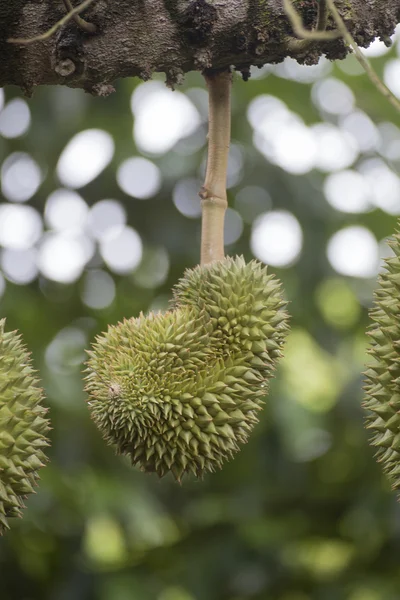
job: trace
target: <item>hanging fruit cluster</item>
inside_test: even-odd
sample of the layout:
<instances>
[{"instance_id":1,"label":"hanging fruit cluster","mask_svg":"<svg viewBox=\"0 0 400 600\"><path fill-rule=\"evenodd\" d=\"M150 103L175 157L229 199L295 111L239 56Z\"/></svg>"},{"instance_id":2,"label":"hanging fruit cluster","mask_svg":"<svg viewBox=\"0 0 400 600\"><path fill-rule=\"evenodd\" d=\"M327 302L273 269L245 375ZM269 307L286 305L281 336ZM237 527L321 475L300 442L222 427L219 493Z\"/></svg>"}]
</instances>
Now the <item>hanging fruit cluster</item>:
<instances>
[{"instance_id":1,"label":"hanging fruit cluster","mask_svg":"<svg viewBox=\"0 0 400 600\"><path fill-rule=\"evenodd\" d=\"M247 264L242 258L228 258L188 271L174 289L174 309L164 314L152 314L130 319L109 328L108 332L97 339L88 364L87 388L91 413L106 440L115 445L119 453L126 454L145 471L154 471L161 477L171 470L178 481L185 472L201 477L205 471L213 471L240 449L239 445L245 443L251 430L258 421L257 414L267 390L266 386L281 352L288 325L279 283L260 263L253 261Z\"/></svg>"}]
</instances>

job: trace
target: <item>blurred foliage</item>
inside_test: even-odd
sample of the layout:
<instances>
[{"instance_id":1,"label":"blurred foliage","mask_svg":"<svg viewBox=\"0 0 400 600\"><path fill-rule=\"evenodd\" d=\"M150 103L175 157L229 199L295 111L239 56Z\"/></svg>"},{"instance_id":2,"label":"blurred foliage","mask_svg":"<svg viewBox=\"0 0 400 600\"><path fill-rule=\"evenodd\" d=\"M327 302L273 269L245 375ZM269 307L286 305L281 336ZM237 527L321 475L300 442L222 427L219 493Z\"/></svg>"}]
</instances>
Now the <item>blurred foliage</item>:
<instances>
[{"instance_id":1,"label":"blurred foliage","mask_svg":"<svg viewBox=\"0 0 400 600\"><path fill-rule=\"evenodd\" d=\"M354 93L357 110L364 111L375 125L392 123L395 133L398 116L349 57L342 65L327 65L320 75L299 81L307 69L284 71L282 66L266 68L247 83L234 76L232 139L242 163L229 193L230 206L243 215L244 232L226 251L252 257L249 242L254 219L271 210L289 210L302 226L303 244L301 253L288 267L271 269L283 280L292 316L292 334L258 426L246 447L221 471L200 481L188 480L180 486L167 476L163 481L137 471L104 444L88 415L81 383L85 348L108 324L152 308L166 308L171 288L185 268L198 262L200 219L183 216L171 200L176 183L186 178L201 179L205 153L204 96L196 92L205 86L199 74L189 74L181 90L193 99L203 117L198 132L163 154L140 153L132 136L131 94L142 82L129 79L117 82L116 93L105 99L92 98L79 91L64 88L38 89L29 104L33 121L22 136L0 137L0 159L2 164L12 152L27 152L39 165L44 176L40 187L27 203L44 213L48 195L61 186L55 169L61 153L73 135L95 127L111 134L116 145L113 159L98 177L77 191L89 206L109 197L124 204L129 224L139 233L144 245L144 262L134 271L119 276L104 265L98 250L75 283L54 282L40 275L27 285L17 285L8 275L0 307L9 327L21 330L44 383L52 422L50 463L42 472L37 495L29 499L23 520L12 522L12 530L0 540L0 599L10 600L399 600L400 508L374 460L363 425L361 405L367 311L376 279L345 276L334 270L326 255L329 238L344 226L359 225L368 228L379 241L393 233L397 217L373 205L361 213L340 212L327 202L323 185L329 173L316 168L297 175L268 161L253 145L253 132L246 115L250 102L263 93L279 98L309 126L322 122L338 125L343 115L326 111L312 99L317 84L328 77L344 82ZM117 186L116 175L122 160L143 154L159 167L163 180L161 189L148 200L133 199ZM91 308L82 300L87 273L100 268L112 275L116 286L115 299L105 308ZM369 158L381 158L398 177L400 158L389 160L381 139L373 148L359 151L352 168ZM396 48L372 61L382 76L389 61L397 61ZM268 192L258 200L239 193L250 185ZM149 277L166 255L169 267L165 277ZM12 88L5 90L6 104L21 93Z\"/></svg>"}]
</instances>

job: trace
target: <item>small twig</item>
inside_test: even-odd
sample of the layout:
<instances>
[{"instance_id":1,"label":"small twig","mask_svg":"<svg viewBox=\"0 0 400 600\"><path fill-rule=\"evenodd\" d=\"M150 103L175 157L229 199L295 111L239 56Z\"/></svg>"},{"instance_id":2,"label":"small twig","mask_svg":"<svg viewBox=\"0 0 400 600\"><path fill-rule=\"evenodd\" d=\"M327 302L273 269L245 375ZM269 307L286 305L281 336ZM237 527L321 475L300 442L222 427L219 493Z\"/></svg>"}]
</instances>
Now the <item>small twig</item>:
<instances>
[{"instance_id":1,"label":"small twig","mask_svg":"<svg viewBox=\"0 0 400 600\"><path fill-rule=\"evenodd\" d=\"M335 5L334 0L327 0L328 5L340 33L344 40L353 51L356 58L363 68L376 88L384 95L396 110L400 112L400 101L381 80L366 57L361 51L354 39L348 30L344 22Z\"/></svg>"},{"instance_id":2,"label":"small twig","mask_svg":"<svg viewBox=\"0 0 400 600\"><path fill-rule=\"evenodd\" d=\"M318 3L318 8L317 19L316 30L320 31L324 31L326 30L328 15L326 0L320 0Z\"/></svg>"},{"instance_id":3,"label":"small twig","mask_svg":"<svg viewBox=\"0 0 400 600\"><path fill-rule=\"evenodd\" d=\"M319 12L317 28L312 30L307 30L304 26L301 17L293 5L291 0L283 0L285 12L289 19L294 32L298 37L304 40L319 41L336 39L343 36L339 30L327 31L325 30L326 22L326 15L324 15L324 8L319 7Z\"/></svg>"},{"instance_id":4,"label":"small twig","mask_svg":"<svg viewBox=\"0 0 400 600\"><path fill-rule=\"evenodd\" d=\"M80 28L89 33L95 33L97 30L97 26L92 23L88 22L77 14L76 13L73 17L73 18L76 23ZM68 12L72 11L74 8L71 2L71 0L63 0L64 4L65 5Z\"/></svg>"},{"instance_id":5,"label":"small twig","mask_svg":"<svg viewBox=\"0 0 400 600\"><path fill-rule=\"evenodd\" d=\"M61 27L68 22L77 15L84 11L88 7L96 0L84 0L84 2L74 8L66 15L61 19L52 27L44 33L39 35L32 38L9 38L7 41L14 44L27 45L34 43L38 41L44 41L50 38Z\"/></svg>"},{"instance_id":6,"label":"small twig","mask_svg":"<svg viewBox=\"0 0 400 600\"><path fill-rule=\"evenodd\" d=\"M224 258L224 221L227 204L226 183L228 158L230 141L231 109L230 103L232 79L231 72L224 72L204 75L209 91L209 121L208 144L208 155L205 182L199 194L202 200L201 264L203 265Z\"/></svg>"}]
</instances>

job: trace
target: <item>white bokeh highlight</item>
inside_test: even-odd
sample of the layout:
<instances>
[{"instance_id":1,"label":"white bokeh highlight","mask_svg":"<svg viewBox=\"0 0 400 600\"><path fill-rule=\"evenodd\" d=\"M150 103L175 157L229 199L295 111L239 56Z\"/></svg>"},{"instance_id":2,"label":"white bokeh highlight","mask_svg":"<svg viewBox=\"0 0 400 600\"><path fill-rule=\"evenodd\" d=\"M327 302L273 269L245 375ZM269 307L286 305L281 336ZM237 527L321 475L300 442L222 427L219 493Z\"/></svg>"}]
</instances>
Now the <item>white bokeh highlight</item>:
<instances>
[{"instance_id":1,"label":"white bokeh highlight","mask_svg":"<svg viewBox=\"0 0 400 600\"><path fill-rule=\"evenodd\" d=\"M161 187L162 183L162 179L160 169L151 161L142 157L132 157L124 161L117 170L117 182L122 191L132 197L140 199L147 199L152 197L157 194Z\"/></svg>"},{"instance_id":2,"label":"white bokeh highlight","mask_svg":"<svg viewBox=\"0 0 400 600\"><path fill-rule=\"evenodd\" d=\"M319 61L316 65L301 65L294 58L287 57L283 62L276 65L266 65L266 67L279 77L306 84L311 83L328 74L332 69L332 63L324 57L321 57Z\"/></svg>"},{"instance_id":3,"label":"white bokeh highlight","mask_svg":"<svg viewBox=\"0 0 400 600\"><path fill-rule=\"evenodd\" d=\"M363 111L356 110L341 118L340 123L340 130L346 132L351 135L356 142L361 153L362 152L368 152L377 150L381 143L381 137L378 129L371 119Z\"/></svg>"},{"instance_id":4,"label":"white bokeh highlight","mask_svg":"<svg viewBox=\"0 0 400 600\"><path fill-rule=\"evenodd\" d=\"M40 239L43 229L41 214L33 207L24 205L6 204L0 204L0 244L4 247L16 249L27 249L33 246Z\"/></svg>"},{"instance_id":5,"label":"white bokeh highlight","mask_svg":"<svg viewBox=\"0 0 400 600\"><path fill-rule=\"evenodd\" d=\"M104 261L111 270L118 274L126 274L133 271L141 262L143 251L142 241L140 235L132 228L128 226L117 226L108 231L107 235L103 237L100 242L100 252Z\"/></svg>"},{"instance_id":6,"label":"white bokeh highlight","mask_svg":"<svg viewBox=\"0 0 400 600\"><path fill-rule=\"evenodd\" d=\"M7 103L3 110L0 113L0 136L10 139L20 137L28 131L31 121L31 116L29 107L26 101L20 98L15 98Z\"/></svg>"},{"instance_id":7,"label":"white bokeh highlight","mask_svg":"<svg viewBox=\"0 0 400 600\"><path fill-rule=\"evenodd\" d=\"M369 185L364 176L359 172L352 170L344 170L328 175L324 182L324 193L329 204L337 210L346 213L363 213L373 208Z\"/></svg>"},{"instance_id":8,"label":"white bokeh highlight","mask_svg":"<svg viewBox=\"0 0 400 600\"><path fill-rule=\"evenodd\" d=\"M384 67L383 79L388 88L391 90L396 97L400 98L400 59L393 59L388 61L387 61Z\"/></svg>"},{"instance_id":9,"label":"white bokeh highlight","mask_svg":"<svg viewBox=\"0 0 400 600\"><path fill-rule=\"evenodd\" d=\"M370 191L372 204L389 214L396 215L400 215L400 178L384 161L378 158L372 158L364 161L358 166L366 181Z\"/></svg>"},{"instance_id":10,"label":"white bokeh highlight","mask_svg":"<svg viewBox=\"0 0 400 600\"><path fill-rule=\"evenodd\" d=\"M393 160L395 161L400 160L400 130L394 123L390 122L384 122L379 124L377 128L379 133L380 138L379 149L380 154L389 160Z\"/></svg>"},{"instance_id":11,"label":"white bokeh highlight","mask_svg":"<svg viewBox=\"0 0 400 600\"><path fill-rule=\"evenodd\" d=\"M294 174L304 174L314 168L317 158L317 146L315 137L299 116L291 112L283 102L274 96L266 95L261 95L250 102L247 112L248 119L254 130L253 142L256 148L271 162L278 165L287 171Z\"/></svg>"},{"instance_id":12,"label":"white bokeh highlight","mask_svg":"<svg viewBox=\"0 0 400 600\"><path fill-rule=\"evenodd\" d=\"M32 248L26 249L5 248L1 254L0 263L1 268L6 278L13 283L20 285L26 285L32 282L38 275L37 258L37 254L36 250Z\"/></svg>"},{"instance_id":13,"label":"white bokeh highlight","mask_svg":"<svg viewBox=\"0 0 400 600\"><path fill-rule=\"evenodd\" d=\"M382 56L386 54L390 51L390 46L386 46L384 42L376 38L370 45L367 49L362 49L363 54L369 58L373 58Z\"/></svg>"},{"instance_id":14,"label":"white bokeh highlight","mask_svg":"<svg viewBox=\"0 0 400 600\"><path fill-rule=\"evenodd\" d=\"M2 166L1 171L1 190L3 194L8 200L16 202L24 202L30 199L37 191L41 183L42 177L40 168L36 162L29 154L21 152L15 152L7 157Z\"/></svg>"},{"instance_id":15,"label":"white bokeh highlight","mask_svg":"<svg viewBox=\"0 0 400 600\"><path fill-rule=\"evenodd\" d=\"M127 216L124 206L119 201L111 199L105 199L96 203L91 207L88 218L88 226L90 234L97 240L100 241L108 236L109 232L117 228L117 229L125 225L127 221Z\"/></svg>"},{"instance_id":16,"label":"white bokeh highlight","mask_svg":"<svg viewBox=\"0 0 400 600\"><path fill-rule=\"evenodd\" d=\"M315 159L315 166L322 171L326 172L330 172L350 167L358 157L359 152L357 144L354 138L347 131L342 131L334 125L327 123L322 123L314 125L310 128L315 137L317 148Z\"/></svg>"},{"instance_id":17,"label":"white bokeh highlight","mask_svg":"<svg viewBox=\"0 0 400 600\"><path fill-rule=\"evenodd\" d=\"M39 269L44 276L49 279L61 283L70 284L77 280L80 276L85 266L93 255L95 250L93 242L86 236L77 234L70 232L59 232L55 233L49 233L43 237L40 246L38 256L38 265Z\"/></svg>"},{"instance_id":18,"label":"white bokeh highlight","mask_svg":"<svg viewBox=\"0 0 400 600\"><path fill-rule=\"evenodd\" d=\"M131 107L134 118L134 126L133 131L135 142L140 150L146 152L154 154L162 154L172 149L179 140L192 134L201 123L200 114L191 100L181 92L168 90L161 82L151 81L140 84L132 94Z\"/></svg>"},{"instance_id":19,"label":"white bokeh highlight","mask_svg":"<svg viewBox=\"0 0 400 600\"><path fill-rule=\"evenodd\" d=\"M364 278L371 278L377 275L379 268L379 247L376 239L370 230L362 226L350 226L340 230L333 235L328 242L327 249L327 257L332 267L340 274L353 277Z\"/></svg>"},{"instance_id":20,"label":"white bokeh highlight","mask_svg":"<svg viewBox=\"0 0 400 600\"><path fill-rule=\"evenodd\" d=\"M320 110L329 114L338 115L348 114L353 109L355 101L353 91L342 81L333 77L329 77L314 84L312 91L312 98L314 103Z\"/></svg>"},{"instance_id":21,"label":"white bokeh highlight","mask_svg":"<svg viewBox=\"0 0 400 600\"><path fill-rule=\"evenodd\" d=\"M112 136L104 130L96 129L89 129L80 132L73 137L68 143L62 152L57 165L57 174L60 181L63 185L72 188L80 188L86 185L95 179L106 167L112 160L114 153L114 142Z\"/></svg>"},{"instance_id":22,"label":"white bokeh highlight","mask_svg":"<svg viewBox=\"0 0 400 600\"><path fill-rule=\"evenodd\" d=\"M253 225L250 242L251 249L254 256L264 263L279 267L287 267L292 265L298 258L301 252L303 240L302 230L298 221L294 215L288 211L282 210L277 211L272 211L259 216L255 221Z\"/></svg>"},{"instance_id":23,"label":"white bokeh highlight","mask_svg":"<svg viewBox=\"0 0 400 600\"><path fill-rule=\"evenodd\" d=\"M47 199L45 207L45 219L47 226L56 231L73 230L79 230L85 227L89 211L89 207L80 195L73 191L66 189L57 189Z\"/></svg>"}]
</instances>

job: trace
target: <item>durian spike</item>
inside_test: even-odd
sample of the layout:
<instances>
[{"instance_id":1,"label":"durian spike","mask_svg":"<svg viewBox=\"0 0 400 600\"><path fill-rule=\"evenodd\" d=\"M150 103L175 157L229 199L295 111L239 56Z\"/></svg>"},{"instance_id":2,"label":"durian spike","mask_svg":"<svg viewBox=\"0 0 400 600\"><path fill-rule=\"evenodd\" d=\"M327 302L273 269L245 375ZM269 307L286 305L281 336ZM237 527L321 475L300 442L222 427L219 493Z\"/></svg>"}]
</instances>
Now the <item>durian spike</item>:
<instances>
[{"instance_id":1,"label":"durian spike","mask_svg":"<svg viewBox=\"0 0 400 600\"><path fill-rule=\"evenodd\" d=\"M43 393L31 364L30 356L16 331L5 332L5 318L0 323L0 536L9 528L8 518L21 516L27 494L33 493L38 479L38 470L48 461L42 450L49 444L45 436L49 430L49 422L46 416L47 409L42 406Z\"/></svg>"},{"instance_id":2,"label":"durian spike","mask_svg":"<svg viewBox=\"0 0 400 600\"><path fill-rule=\"evenodd\" d=\"M216 260L221 260L224 256L224 220L227 207L226 181L228 157L230 142L231 114L231 95L232 73L224 71L224 72L204 74L209 92L209 120L208 143L208 154L205 181L199 194L202 200L201 266Z\"/></svg>"}]
</instances>

